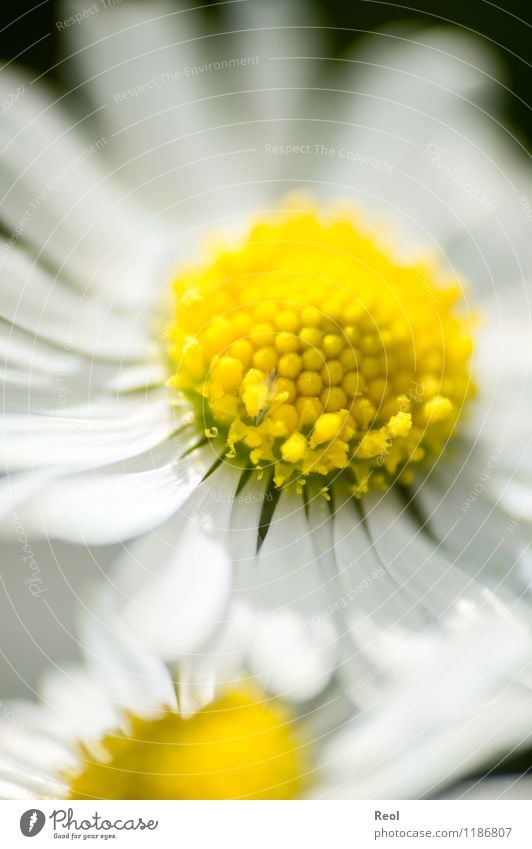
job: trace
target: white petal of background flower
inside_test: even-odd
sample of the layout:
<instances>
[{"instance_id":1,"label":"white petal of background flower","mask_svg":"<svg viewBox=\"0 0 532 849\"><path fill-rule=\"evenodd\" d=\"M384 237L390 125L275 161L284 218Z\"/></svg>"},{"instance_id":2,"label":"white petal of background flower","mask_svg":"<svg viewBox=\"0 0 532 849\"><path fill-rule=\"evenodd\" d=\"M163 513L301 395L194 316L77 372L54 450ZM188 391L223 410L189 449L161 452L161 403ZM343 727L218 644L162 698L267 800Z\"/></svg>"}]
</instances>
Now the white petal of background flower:
<instances>
[{"instance_id":1,"label":"white petal of background flower","mask_svg":"<svg viewBox=\"0 0 532 849\"><path fill-rule=\"evenodd\" d=\"M142 589L141 593L129 600L122 614L122 620L142 643L163 655L178 656L185 655L199 646L211 635L213 622L218 622L226 609L231 581L230 561L224 548L203 535L199 527L191 523L185 532L177 538L171 561L166 564L164 571L160 569Z\"/></svg>"},{"instance_id":2,"label":"white petal of background flower","mask_svg":"<svg viewBox=\"0 0 532 849\"><path fill-rule=\"evenodd\" d=\"M329 746L324 756L325 770L329 769L335 783L330 794L332 798L411 798L435 794L441 786L505 753L509 746L518 748L530 744L531 691L521 686L522 675L530 673L529 637L518 619L512 620L504 616L498 621L489 616L477 618L473 615L470 626L462 627L451 641L440 644L437 639L426 644L417 661L411 665L412 673L378 704L342 730ZM491 700L492 687L499 687L506 682L503 698Z\"/></svg>"},{"instance_id":3,"label":"white petal of background flower","mask_svg":"<svg viewBox=\"0 0 532 849\"><path fill-rule=\"evenodd\" d=\"M301 727L314 728L316 748L310 795L315 798L408 798L435 793L439 787L483 764L487 758L503 753L508 746L519 747L529 743L532 700L530 685L530 632L522 617L527 610L505 608L500 602L498 616L452 610L447 623L454 637L443 641L438 634L419 642L399 627L387 638L376 628L374 644L375 658L382 660L391 653L393 660L405 661L405 651L399 648L402 641L409 657L403 676L392 687L382 679L378 687L380 699L337 729L328 709L329 722L318 735L319 709L304 707L299 719ZM98 692L107 699L112 717L117 706L145 717L158 717L165 706L174 707L169 675L158 654L137 648L134 640L111 630L102 643L103 631L90 625L92 633L87 643L87 663L103 673ZM38 750L27 754L28 732L10 739L11 762L5 764L21 788L21 796L29 797L36 789L49 796L65 794L55 777L57 768L68 763L68 754L46 739L55 725L49 714L49 705L25 707L17 714L18 704L12 703L13 716L26 718ZM184 683L179 689L179 708L187 718L216 694L216 655L211 655L211 669L200 660L180 663ZM92 694L94 685L85 670L70 673L82 688L71 687L70 680L48 682L47 688L59 704L67 727L87 710L86 693ZM102 710L94 711L81 736L88 746L96 744L102 729ZM240 639L240 675L244 669L248 628L241 623L233 635L235 650ZM106 601L101 595L94 612L106 618ZM116 714L127 734L127 714ZM71 756L80 758L79 752L71 751ZM331 708L331 698L324 705Z\"/></svg>"}]
</instances>

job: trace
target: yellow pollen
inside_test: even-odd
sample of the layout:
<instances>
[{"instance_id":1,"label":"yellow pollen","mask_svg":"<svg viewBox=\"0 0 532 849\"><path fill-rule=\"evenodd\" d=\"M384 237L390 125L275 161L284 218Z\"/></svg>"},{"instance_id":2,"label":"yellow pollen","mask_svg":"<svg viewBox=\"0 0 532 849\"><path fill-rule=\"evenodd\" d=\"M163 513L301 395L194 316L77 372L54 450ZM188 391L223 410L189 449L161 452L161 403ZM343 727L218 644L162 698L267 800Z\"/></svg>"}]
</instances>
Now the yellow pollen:
<instances>
[{"instance_id":1,"label":"yellow pollen","mask_svg":"<svg viewBox=\"0 0 532 849\"><path fill-rule=\"evenodd\" d=\"M241 687L227 693L188 720L169 710L157 719L144 719L130 714L128 734L119 732L105 736L93 751L84 745L81 752L83 767L77 774L66 776L69 783L69 799L290 799L299 797L307 783L305 775L309 767L309 746L301 739L295 722L285 707L275 700L265 698L253 690Z\"/></svg>"},{"instance_id":2,"label":"yellow pollen","mask_svg":"<svg viewBox=\"0 0 532 849\"><path fill-rule=\"evenodd\" d=\"M300 487L312 474L324 478L325 489L340 476L357 498L371 489L384 489L394 480L410 481L416 465L435 459L453 433L465 401L475 392L469 373L472 349L471 318L460 311L460 282L443 278L431 265L406 264L389 254L352 217L324 217L310 202L302 202L283 212L256 221L247 236L235 245L217 243L204 263L182 271L173 282L174 313L167 337L168 384L194 401L202 432L216 437L226 458L242 468L272 469L275 485Z\"/></svg>"}]
</instances>

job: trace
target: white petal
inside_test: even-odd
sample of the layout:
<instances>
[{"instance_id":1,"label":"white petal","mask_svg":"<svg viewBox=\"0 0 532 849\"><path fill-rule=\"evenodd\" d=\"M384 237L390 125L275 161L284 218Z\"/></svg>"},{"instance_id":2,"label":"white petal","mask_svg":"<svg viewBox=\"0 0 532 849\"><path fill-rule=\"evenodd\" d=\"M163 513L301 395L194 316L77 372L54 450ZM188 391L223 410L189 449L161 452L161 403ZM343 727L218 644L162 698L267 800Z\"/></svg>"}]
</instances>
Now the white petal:
<instances>
[{"instance_id":1,"label":"white petal","mask_svg":"<svg viewBox=\"0 0 532 849\"><path fill-rule=\"evenodd\" d=\"M103 691L107 693L112 707L116 709L123 709L144 715L156 715L166 708L176 709L177 705L174 687L169 673L162 659L158 655L139 643L133 632L129 632L124 623L116 622L116 610L104 587L95 597L94 614L87 613L82 620L80 634L89 665L95 672Z\"/></svg>"},{"instance_id":2,"label":"white petal","mask_svg":"<svg viewBox=\"0 0 532 849\"><path fill-rule=\"evenodd\" d=\"M28 333L27 346L29 354L33 354L32 366L37 369L46 364L46 358L37 353L35 336L57 346L52 350L58 363L54 370L62 372L76 367L76 355L80 352L92 358L112 358L123 365L127 360L145 355L147 331L145 317L139 314L134 321L119 314L101 299L73 286L64 276L53 275L26 251L16 245L12 247L4 240L0 240L0 277L2 284L0 299L0 317ZM20 357L19 346L13 350L13 335L7 325L2 332L7 334L5 343L10 359Z\"/></svg>"},{"instance_id":3,"label":"white petal","mask_svg":"<svg viewBox=\"0 0 532 849\"><path fill-rule=\"evenodd\" d=\"M182 660L177 667L178 691L178 700L180 715L187 720L212 701L215 695L216 687L216 669L213 663L208 661L202 662L198 660Z\"/></svg>"},{"instance_id":4,"label":"white petal","mask_svg":"<svg viewBox=\"0 0 532 849\"><path fill-rule=\"evenodd\" d=\"M358 706L371 705L379 698L383 687L393 676L394 670L387 657L377 656L373 650L374 630L378 629L385 633L395 624L399 624L413 634L421 636L427 628L427 615L420 598L414 597L382 559L353 500L349 498L343 503L336 503L333 523L334 533L334 551L338 573L338 593L326 612L327 617L342 617L351 636L351 648L344 655L343 661L339 666L338 673L344 695Z\"/></svg>"},{"instance_id":5,"label":"white petal","mask_svg":"<svg viewBox=\"0 0 532 849\"><path fill-rule=\"evenodd\" d=\"M370 618L382 627L397 622L415 629L422 627L425 621L422 610L412 606L410 595L402 590L402 585L396 581L382 560L352 499L348 499L343 503L338 503L334 518L334 538L335 554L339 569L340 585L344 590L338 600L348 617L359 619Z\"/></svg>"},{"instance_id":6,"label":"white petal","mask_svg":"<svg viewBox=\"0 0 532 849\"><path fill-rule=\"evenodd\" d=\"M158 284L164 282L167 265L165 254L166 235L161 224L156 228L99 164L100 153L109 140L90 131L87 138L83 134L83 121L67 117L60 109L51 92L18 69L4 68L0 88L2 100L23 84L24 92L6 113L0 137L3 148L3 167L0 177L3 210L10 234L3 254L9 254L17 245L21 237L27 240L81 287L92 286L109 303L125 308L151 302Z\"/></svg>"},{"instance_id":7,"label":"white petal","mask_svg":"<svg viewBox=\"0 0 532 849\"><path fill-rule=\"evenodd\" d=\"M0 752L25 766L42 772L57 781L60 771L75 764L76 760L74 754L52 738L36 729L29 727L15 726L12 722L2 721L0 725Z\"/></svg>"},{"instance_id":8,"label":"white petal","mask_svg":"<svg viewBox=\"0 0 532 849\"><path fill-rule=\"evenodd\" d=\"M337 652L337 635L332 625L322 619L315 622L304 621L294 610L287 609L263 614L257 617L252 640L250 662L252 671L265 689L289 701L302 702L315 697L328 685L334 669Z\"/></svg>"},{"instance_id":9,"label":"white petal","mask_svg":"<svg viewBox=\"0 0 532 849\"><path fill-rule=\"evenodd\" d=\"M232 90L243 89L241 111L257 120L256 126L248 128L259 148L261 159L258 170L262 177L270 177L275 195L283 191L282 183L277 187L275 182L293 179L294 160L298 156L282 155L287 145L294 144L294 137L298 136L306 145L310 140L307 130L311 130L312 138L319 132L305 125L304 140L298 126L312 108L307 88L319 77L319 65L312 57L319 56L321 48L319 30L313 27L316 21L309 7L299 0L286 3L281 0L271 0L267 5L256 0L241 4L228 4L222 9L229 21L224 30L234 30L234 34L224 35L223 43L227 55L257 57L258 61L246 67L245 76L241 74L230 83ZM220 86L221 80L212 81Z\"/></svg>"},{"instance_id":10,"label":"white petal","mask_svg":"<svg viewBox=\"0 0 532 849\"><path fill-rule=\"evenodd\" d=\"M146 582L141 591L129 599L121 615L121 620L136 636L140 644L160 653L167 659L183 656L201 646L217 627L227 603L231 580L230 564L225 548L203 532L200 523L191 521L182 537L176 541L176 547L162 567L158 566L156 572Z\"/></svg>"},{"instance_id":11,"label":"white petal","mask_svg":"<svg viewBox=\"0 0 532 849\"><path fill-rule=\"evenodd\" d=\"M162 442L179 428L180 423L167 398L158 398L154 395L146 401L136 402L123 399L118 405L121 418L106 416L102 409L102 417L97 418L98 404L93 404L91 416L80 411L78 416L75 409L47 415L8 414L3 417L0 427L0 467L7 473L24 469L35 469L41 467L54 467L57 474L69 468L78 469L95 468L139 455Z\"/></svg>"},{"instance_id":12,"label":"white petal","mask_svg":"<svg viewBox=\"0 0 532 849\"><path fill-rule=\"evenodd\" d=\"M245 601L240 600L232 603L219 627L213 635L202 652L196 652L177 664L176 673L178 688L179 708L183 716L191 716L211 701L219 694L223 694L228 688L241 681L248 666L249 649L252 643L256 619L256 614Z\"/></svg>"},{"instance_id":13,"label":"white petal","mask_svg":"<svg viewBox=\"0 0 532 849\"><path fill-rule=\"evenodd\" d=\"M118 392L128 392L149 387L163 384L168 375L160 363L150 363L127 369L120 372L107 381L105 389L111 393Z\"/></svg>"},{"instance_id":14,"label":"white petal","mask_svg":"<svg viewBox=\"0 0 532 849\"><path fill-rule=\"evenodd\" d=\"M335 592L334 582L324 573L321 562L317 559L301 497L285 490L281 495L272 517L264 542L255 558L251 554L234 562L235 578L235 589L251 606L264 613L264 618L257 619L256 634L252 650L252 664L265 685L275 691L280 690L293 700L303 700L323 688L329 680L336 663L338 647L336 630L332 622L324 620L324 611ZM262 503L249 501L247 515ZM241 508L235 506L232 521L236 521ZM251 529L251 543L256 535L256 529ZM240 529L247 522L242 513Z\"/></svg>"},{"instance_id":15,"label":"white petal","mask_svg":"<svg viewBox=\"0 0 532 849\"><path fill-rule=\"evenodd\" d=\"M158 576L164 574L168 563L173 560L189 527L196 528L199 521L206 532L211 530L217 542L224 542L228 526L228 517L233 503L234 491L238 483L239 477L238 471L220 464L217 468L195 487L179 511L157 527L156 532L147 534L136 541L124 546L122 554L116 559L113 567L112 580L119 598L118 605L123 606L131 597L142 594L143 588ZM194 458L194 453L188 455L184 459ZM215 457L206 453L210 457L211 465ZM206 446L206 451L211 451L210 446Z\"/></svg>"},{"instance_id":16,"label":"white petal","mask_svg":"<svg viewBox=\"0 0 532 849\"><path fill-rule=\"evenodd\" d=\"M72 744L79 740L97 739L110 729L116 727L118 720L116 711L106 695L100 684L85 666L77 665L68 665L61 668L57 667L46 671L40 686L40 695L49 729L68 744Z\"/></svg>"},{"instance_id":17,"label":"white petal","mask_svg":"<svg viewBox=\"0 0 532 849\"><path fill-rule=\"evenodd\" d=\"M413 32L404 26L371 34L340 69L335 79L326 80L318 113L313 116L322 118L322 144L334 153L321 155L323 170L334 194L348 194L362 204L378 210L400 225L401 241L406 233L418 245L432 242L438 253L444 252L451 266L470 279L477 292L493 290L502 281L520 280L530 252L528 225L522 206L522 196L530 196L530 182L520 141L499 122L497 111L501 111L496 99L503 89L496 58L479 42L455 30L436 29ZM312 156L306 167L315 169L317 156Z\"/></svg>"},{"instance_id":18,"label":"white petal","mask_svg":"<svg viewBox=\"0 0 532 849\"><path fill-rule=\"evenodd\" d=\"M118 168L118 174L157 213L182 225L197 210L204 212L207 196L211 220L241 211L245 198L255 199L258 193L255 186L258 169L253 167L256 136L247 132L248 115L245 108L253 97L234 94L234 72L227 74L225 66L213 66L214 62L236 56L231 37L208 38L201 28L208 25L192 7L180 9L161 2L128 6L117 9L110 8L85 20L83 27L71 27L66 34L75 54L65 71L69 74L71 64L95 107L107 138L106 154ZM70 13L82 8L81 1L64 6ZM245 79L247 65L236 73Z\"/></svg>"},{"instance_id":19,"label":"white petal","mask_svg":"<svg viewBox=\"0 0 532 849\"><path fill-rule=\"evenodd\" d=\"M0 799L49 799L66 798L66 786L60 782L43 775L36 771L19 768L15 765L0 764Z\"/></svg>"},{"instance_id":20,"label":"white petal","mask_svg":"<svg viewBox=\"0 0 532 849\"><path fill-rule=\"evenodd\" d=\"M180 711L183 716L190 716L214 699L218 693L222 693L230 686L242 679L243 672L247 667L247 659L253 635L256 618L255 612L244 601L240 600L231 604L218 628L203 651L197 652L175 665Z\"/></svg>"},{"instance_id":21,"label":"white petal","mask_svg":"<svg viewBox=\"0 0 532 849\"><path fill-rule=\"evenodd\" d=\"M0 800L42 799L47 797L42 795L29 783L19 782L13 781L10 775L3 776L0 772ZM54 798L51 793L50 798Z\"/></svg>"},{"instance_id":22,"label":"white petal","mask_svg":"<svg viewBox=\"0 0 532 849\"><path fill-rule=\"evenodd\" d=\"M483 325L480 329L474 365L474 374L479 387L478 403L473 404L464 422L464 429L475 446L476 470L479 480L474 483L494 501L505 501L504 484L515 481L526 486L532 475L532 464L530 446L531 438L528 423L530 415L530 394L532 386L532 291L527 281L526 285L515 284L481 302L479 306L483 319Z\"/></svg>"},{"instance_id":23,"label":"white petal","mask_svg":"<svg viewBox=\"0 0 532 849\"><path fill-rule=\"evenodd\" d=\"M239 586L246 591L259 609L281 609L292 606L296 607L304 617L320 613L328 598L334 594L334 587L322 571L309 536L309 526L306 516L302 497L288 491L283 491L280 496L263 543L259 551L255 562L238 564Z\"/></svg>"},{"instance_id":24,"label":"white petal","mask_svg":"<svg viewBox=\"0 0 532 849\"><path fill-rule=\"evenodd\" d=\"M36 494L45 484L52 480L52 476L48 470L42 470L39 474L29 472L5 477L0 480L0 517L1 521L0 532L5 537L10 537L14 526L20 523L20 517L17 513L17 506Z\"/></svg>"},{"instance_id":25,"label":"white petal","mask_svg":"<svg viewBox=\"0 0 532 849\"><path fill-rule=\"evenodd\" d=\"M475 581L456 567L453 562L417 525L394 492L390 492L383 496L367 499L364 509L367 513L367 522L374 546L387 572L392 576L401 592L410 603L412 608L419 610L424 618L424 627L434 627L438 622L457 601L469 601L474 605L482 606L485 602L483 584Z\"/></svg>"},{"instance_id":26,"label":"white petal","mask_svg":"<svg viewBox=\"0 0 532 849\"><path fill-rule=\"evenodd\" d=\"M504 581L494 575L494 569L483 570L483 564L472 558L470 567L458 568L467 557L457 559L454 553L432 537L411 518L407 509L395 493L365 498L363 509L368 514L362 519L351 500L336 505L334 521L339 594L326 613L333 616L335 609L342 612L352 636L353 648L338 669L345 695L360 707L368 707L380 699L383 687L390 686L404 674L401 657L405 653L395 630L398 625L420 651L427 645L425 639L449 626L448 612L458 605L465 611L497 611L499 598L512 597L516 580ZM400 654L395 658L394 645Z\"/></svg>"},{"instance_id":27,"label":"white petal","mask_svg":"<svg viewBox=\"0 0 532 849\"><path fill-rule=\"evenodd\" d=\"M324 754L324 774L330 786L324 792L334 798L415 798L421 794L434 794L440 786L474 770L506 751L529 743L532 697L529 689L518 686L529 663L531 643L528 628L502 608L499 617L453 614L463 626L442 642L438 639L432 640L432 651L411 659L411 674L392 692L384 692L381 707L372 707L332 741Z\"/></svg>"},{"instance_id":28,"label":"white petal","mask_svg":"<svg viewBox=\"0 0 532 849\"><path fill-rule=\"evenodd\" d=\"M416 489L415 499L427 521L427 527L441 542L442 552L447 552L464 571L481 581L489 581L494 589L505 587L520 596L525 588L521 575L522 552L525 541L519 518L512 519L492 497L486 482L491 476L485 453L465 440L454 444ZM505 487L500 486L499 497L506 498ZM495 477L490 484L495 485Z\"/></svg>"},{"instance_id":29,"label":"white petal","mask_svg":"<svg viewBox=\"0 0 532 849\"><path fill-rule=\"evenodd\" d=\"M250 570L253 570L259 542L259 531L262 511L271 501L273 494L267 487L267 479L259 480L252 474L250 478L234 498L230 520L230 531L227 541L235 567L235 588L239 588L239 576L242 575L245 587L248 581L247 576Z\"/></svg>"},{"instance_id":30,"label":"white petal","mask_svg":"<svg viewBox=\"0 0 532 849\"><path fill-rule=\"evenodd\" d=\"M180 459L146 471L105 471L74 475L52 483L44 489L42 495L18 507L18 512L28 534L54 536L76 542L99 544L115 542L139 535L153 529L178 510L202 480L213 461L212 448L206 445Z\"/></svg>"}]
</instances>

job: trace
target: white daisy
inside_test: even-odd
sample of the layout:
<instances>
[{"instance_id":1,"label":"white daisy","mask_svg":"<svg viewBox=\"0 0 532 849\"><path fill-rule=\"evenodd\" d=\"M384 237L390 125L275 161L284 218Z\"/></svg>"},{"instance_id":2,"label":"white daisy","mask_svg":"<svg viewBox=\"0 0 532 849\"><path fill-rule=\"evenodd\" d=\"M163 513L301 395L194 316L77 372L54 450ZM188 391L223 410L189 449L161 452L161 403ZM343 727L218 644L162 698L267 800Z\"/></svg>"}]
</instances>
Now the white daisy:
<instances>
[{"instance_id":1,"label":"white daisy","mask_svg":"<svg viewBox=\"0 0 532 849\"><path fill-rule=\"evenodd\" d=\"M415 798L434 795L457 780L484 768L506 752L529 745L532 698L530 687L530 634L516 614L500 605L498 618L453 610L446 625L453 636L444 642L435 634L420 641L399 627L385 638L373 633L374 686L363 680L358 685L359 706L356 712L338 681L317 688L312 699L294 700L292 689L272 694L255 662L262 642L272 670L289 670L282 644L273 652L268 632L249 640L257 613L251 609L234 611L224 636L207 656L218 668L217 683L206 704L196 710L192 706L205 655L173 662L142 644L132 632L112 630L106 623L109 599L85 621L81 636L86 647L85 664L46 673L38 704L22 701L3 704L0 720L0 792L4 798L218 799L367 798ZM296 679L299 674L297 663L290 669Z\"/></svg>"},{"instance_id":2,"label":"white daisy","mask_svg":"<svg viewBox=\"0 0 532 849\"><path fill-rule=\"evenodd\" d=\"M76 99L54 92L10 66L1 73L2 96L19 91L2 123L3 161L2 323L5 378L0 501L6 532L12 534L14 516L31 539L43 535L97 545L144 537L123 553L123 616L160 608L146 593L145 582L169 581L169 607L187 592L185 557L193 592L202 580L204 595L182 620L190 651L212 636L229 605L229 588L265 612L293 606L306 624L306 638L319 641L323 628L334 627L338 638L328 675L339 661L349 681L360 672L351 630L365 621L431 631L459 597L481 607L494 604L484 588L510 582L521 594L527 581L521 517L514 515L528 483L526 395L530 338L525 280L530 244L524 202L530 183L519 144L491 113L498 71L474 41L446 31L371 35L359 53L330 68L303 7L253 3L221 4L221 33L200 30L199 11L127 3L66 25L77 6L65 7L66 58L58 62ZM473 382L470 378L471 314L479 303L488 335ZM211 560L188 548L197 525L211 527L221 542ZM304 187L319 200L286 208L277 196ZM385 241L392 226L403 248ZM208 248L199 247L202 236L217 231ZM466 276L472 289L466 300L459 287ZM456 431L460 437L430 466Z\"/></svg>"}]
</instances>

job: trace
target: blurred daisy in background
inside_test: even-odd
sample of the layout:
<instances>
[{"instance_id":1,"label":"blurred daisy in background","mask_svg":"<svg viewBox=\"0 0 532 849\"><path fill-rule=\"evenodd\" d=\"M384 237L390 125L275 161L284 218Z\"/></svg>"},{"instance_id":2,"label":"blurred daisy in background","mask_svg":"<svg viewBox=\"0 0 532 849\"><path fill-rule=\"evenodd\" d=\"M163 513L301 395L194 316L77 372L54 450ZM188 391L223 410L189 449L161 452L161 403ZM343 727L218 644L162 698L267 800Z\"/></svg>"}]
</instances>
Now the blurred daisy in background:
<instances>
[{"instance_id":1,"label":"blurred daisy in background","mask_svg":"<svg viewBox=\"0 0 532 849\"><path fill-rule=\"evenodd\" d=\"M0 726L0 791L4 798L166 799L418 798L432 796L507 752L529 745L532 698L530 687L530 635L514 603L512 612L500 605L498 618L458 609L449 613L456 621L452 639L442 640L436 633L421 640L393 625L388 635L371 634L376 686L368 687L368 678L359 682L360 703L357 711L337 681L317 687L312 698L294 702L289 691L272 693L258 673L242 610L228 622L225 636L209 649L208 660L217 668L217 682L205 703L193 706L201 657L176 659L149 649L131 632L116 630L111 597L106 593L93 608L100 621L84 620L81 636L87 653L81 665L45 672L38 704L23 700L6 703ZM265 633L254 638L255 653L265 638L265 650L273 660L272 647ZM286 669L287 661L279 644L275 664ZM296 679L300 673L297 664L291 670Z\"/></svg>"},{"instance_id":2,"label":"blurred daisy in background","mask_svg":"<svg viewBox=\"0 0 532 849\"><path fill-rule=\"evenodd\" d=\"M528 585L529 434L526 398L531 339L526 275L531 249L522 199L532 190L521 145L497 120L498 70L476 42L453 31L397 32L370 36L356 55L330 63L318 29L299 5L221 3L219 28L209 31L198 11L125 3L80 20L76 4L65 7L63 72L69 91L54 91L10 65L1 75L2 98L20 89L3 121L1 302L5 378L0 501L5 533L13 536L15 520L32 539L42 536L89 544L122 543L120 560L109 577L120 597L116 615L155 650L185 656L215 637L236 601L254 610L266 646L296 647L316 679L312 658L321 657L323 682L340 675L346 688L369 670L368 628L404 628L411 636L453 634L447 615L457 602L498 615L497 594L505 585L520 596ZM290 191L308 193L280 202Z\"/></svg>"}]
</instances>

